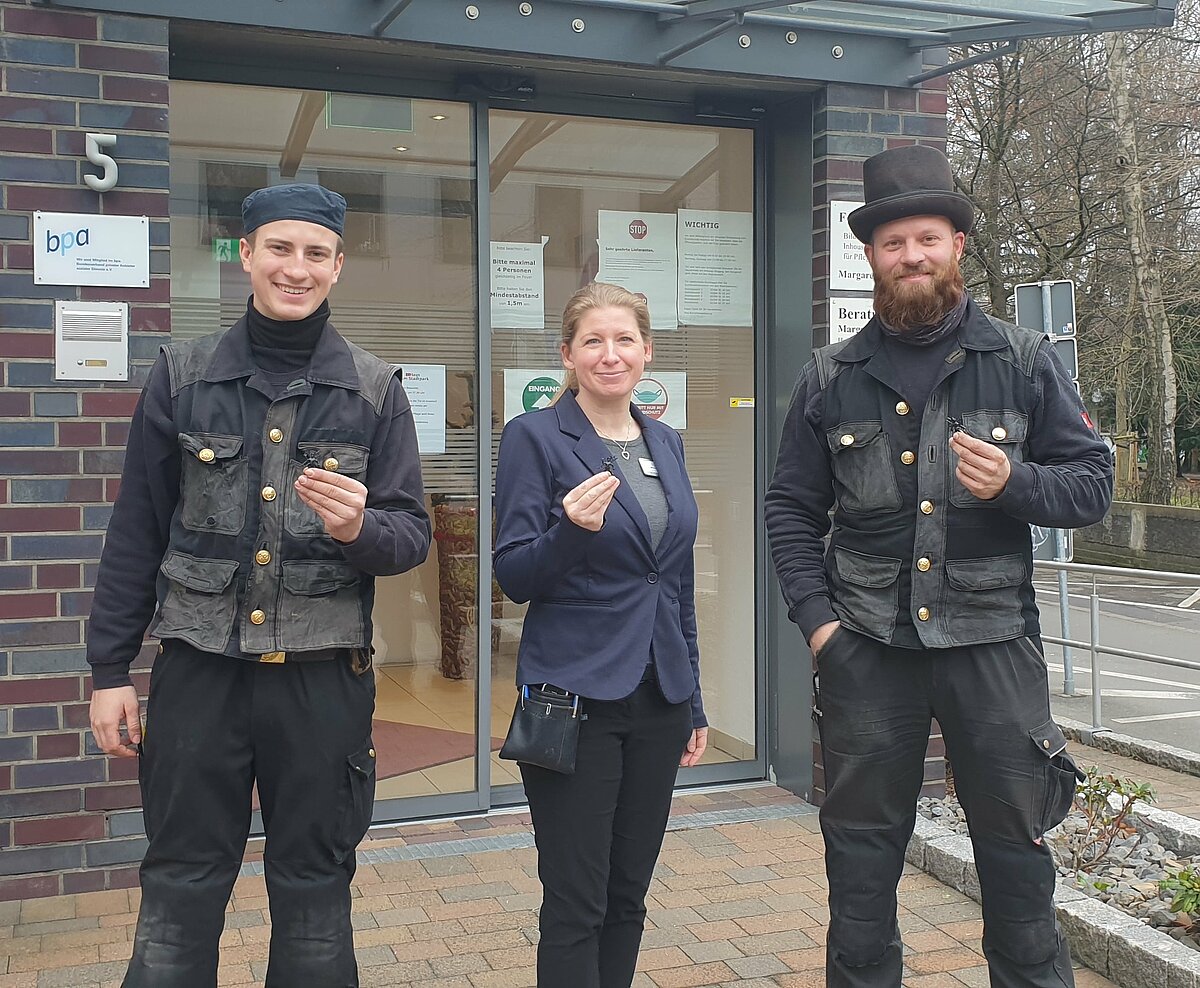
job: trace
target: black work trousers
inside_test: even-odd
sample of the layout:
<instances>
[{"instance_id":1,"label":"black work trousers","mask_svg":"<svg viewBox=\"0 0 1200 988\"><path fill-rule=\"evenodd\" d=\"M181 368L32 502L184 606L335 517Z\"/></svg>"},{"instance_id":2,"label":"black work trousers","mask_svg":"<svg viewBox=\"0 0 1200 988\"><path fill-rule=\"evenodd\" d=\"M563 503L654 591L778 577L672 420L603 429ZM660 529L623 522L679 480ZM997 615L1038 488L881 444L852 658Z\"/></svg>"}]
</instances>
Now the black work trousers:
<instances>
[{"instance_id":1,"label":"black work trousers","mask_svg":"<svg viewBox=\"0 0 1200 988\"><path fill-rule=\"evenodd\" d=\"M1066 743L1050 716L1047 672L1039 644L1028 638L964 647L920 651L890 647L841 627L818 654L818 722L825 766L826 798L819 814L826 847L830 918L827 947L827 988L901 988L902 947L897 918L896 890L914 823L932 717L940 724L960 801L967 816L982 895L983 945L993 988L1073 988L1068 948L1058 926L1052 901L1056 871L1042 833L1062 819L1075 785L1074 765L1061 749Z\"/></svg>"},{"instance_id":2,"label":"black work trousers","mask_svg":"<svg viewBox=\"0 0 1200 988\"><path fill-rule=\"evenodd\" d=\"M533 821L543 895L537 962L537 988L629 988L633 978L644 925L645 897L662 843L679 761L692 730L690 703L670 704L662 697L655 682L646 681L624 700L612 701L584 700L575 774L569 776L525 764L520 766Z\"/></svg>"},{"instance_id":3,"label":"black work trousers","mask_svg":"<svg viewBox=\"0 0 1200 988\"><path fill-rule=\"evenodd\" d=\"M143 808L149 845L140 871L142 898L133 954L122 988L212 988L217 984L218 946L230 894L241 865L251 819L252 784L257 783L266 838L264 864L272 927L266 984L272 988L354 988L359 985L350 924L350 882L355 870L355 849L370 822L375 777L370 735L375 690L373 673L356 674L349 660L269 664L201 652L182 642L167 641L152 670L140 769Z\"/></svg>"}]
</instances>

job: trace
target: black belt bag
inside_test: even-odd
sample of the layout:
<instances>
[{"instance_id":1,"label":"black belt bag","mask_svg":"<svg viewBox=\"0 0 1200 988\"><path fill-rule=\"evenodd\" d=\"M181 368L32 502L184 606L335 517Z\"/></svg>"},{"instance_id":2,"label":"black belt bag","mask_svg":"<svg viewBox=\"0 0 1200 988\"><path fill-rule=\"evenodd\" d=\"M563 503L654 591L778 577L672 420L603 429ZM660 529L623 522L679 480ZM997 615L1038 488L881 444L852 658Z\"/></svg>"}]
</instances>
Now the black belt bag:
<instances>
[{"instance_id":1,"label":"black belt bag","mask_svg":"<svg viewBox=\"0 0 1200 988\"><path fill-rule=\"evenodd\" d=\"M500 758L537 766L566 775L574 774L580 724L587 716L580 710L580 696L545 685L521 686L507 737L499 753Z\"/></svg>"}]
</instances>

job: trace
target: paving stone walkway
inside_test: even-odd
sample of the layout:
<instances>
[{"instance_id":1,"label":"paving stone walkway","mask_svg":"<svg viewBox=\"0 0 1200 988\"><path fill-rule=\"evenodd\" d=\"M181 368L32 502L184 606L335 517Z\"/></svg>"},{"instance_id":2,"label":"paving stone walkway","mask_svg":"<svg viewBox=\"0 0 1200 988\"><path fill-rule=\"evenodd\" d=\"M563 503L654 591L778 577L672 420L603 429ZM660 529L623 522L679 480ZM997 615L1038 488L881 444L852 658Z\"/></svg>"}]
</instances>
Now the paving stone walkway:
<instances>
[{"instance_id":1,"label":"paving stone walkway","mask_svg":"<svg viewBox=\"0 0 1200 988\"><path fill-rule=\"evenodd\" d=\"M675 803L671 826L650 892L648 921L635 988L690 988L713 985L747 988L822 988L827 917L821 838L814 809L779 789L760 787L681 796ZM435 985L442 988L533 988L540 894L527 815L501 813L487 818L435 823L372 834L362 847L354 889L353 916L362 987ZM130 950L138 900L137 889L0 903L0 988L81 988L119 985ZM900 916L907 946L906 988L986 988L988 980L980 945L981 923L978 905L926 875L907 867L899 888ZM265 886L252 852L236 886L222 941L220 986L261 985L265 970L269 932ZM1077 988L1113 988L1111 981L1079 968Z\"/></svg>"},{"instance_id":2,"label":"paving stone walkway","mask_svg":"<svg viewBox=\"0 0 1200 988\"><path fill-rule=\"evenodd\" d=\"M1183 774L1100 749L1071 742L1070 750L1078 765L1085 770L1094 766L1107 773L1151 784L1157 796L1154 806L1200 820L1200 777Z\"/></svg>"}]
</instances>

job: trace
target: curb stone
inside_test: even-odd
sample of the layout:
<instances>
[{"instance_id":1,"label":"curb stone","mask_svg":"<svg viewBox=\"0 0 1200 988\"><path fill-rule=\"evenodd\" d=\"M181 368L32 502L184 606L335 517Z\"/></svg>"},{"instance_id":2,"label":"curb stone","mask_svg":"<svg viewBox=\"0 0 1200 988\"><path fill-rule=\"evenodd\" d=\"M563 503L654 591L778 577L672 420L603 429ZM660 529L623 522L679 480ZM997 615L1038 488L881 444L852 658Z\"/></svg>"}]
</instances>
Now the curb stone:
<instances>
[{"instance_id":1,"label":"curb stone","mask_svg":"<svg viewBox=\"0 0 1200 988\"><path fill-rule=\"evenodd\" d=\"M1200 988L1200 954L1107 904L1090 897L1059 878L1054 897L1057 914L1075 958L1123 988ZM905 856L908 862L978 902L980 894L970 841L919 815Z\"/></svg>"},{"instance_id":2,"label":"curb stone","mask_svg":"<svg viewBox=\"0 0 1200 988\"><path fill-rule=\"evenodd\" d=\"M1105 730L1096 732L1088 725L1068 718L1054 718L1067 737L1085 745L1185 774L1200 777L1200 754L1163 743L1137 738Z\"/></svg>"}]
</instances>

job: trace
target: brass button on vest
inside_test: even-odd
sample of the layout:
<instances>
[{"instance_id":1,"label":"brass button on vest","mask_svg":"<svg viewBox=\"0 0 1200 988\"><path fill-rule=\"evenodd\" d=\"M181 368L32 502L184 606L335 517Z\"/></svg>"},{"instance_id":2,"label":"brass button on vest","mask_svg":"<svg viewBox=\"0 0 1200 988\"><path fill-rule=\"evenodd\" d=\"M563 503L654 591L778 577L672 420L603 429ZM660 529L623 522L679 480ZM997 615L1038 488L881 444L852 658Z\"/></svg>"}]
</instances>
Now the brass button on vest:
<instances>
[{"instance_id":1,"label":"brass button on vest","mask_svg":"<svg viewBox=\"0 0 1200 988\"><path fill-rule=\"evenodd\" d=\"M270 440L274 443L281 443L285 435L281 429L275 428L270 430L269 435Z\"/></svg>"},{"instance_id":2,"label":"brass button on vest","mask_svg":"<svg viewBox=\"0 0 1200 988\"><path fill-rule=\"evenodd\" d=\"M1052 746L1048 739L1044 739L1042 742L1044 748L1048 749Z\"/></svg>"},{"instance_id":3,"label":"brass button on vest","mask_svg":"<svg viewBox=\"0 0 1200 988\"><path fill-rule=\"evenodd\" d=\"M375 758L376 756L376 751L374 748L370 748L368 753L371 758Z\"/></svg>"},{"instance_id":4,"label":"brass button on vest","mask_svg":"<svg viewBox=\"0 0 1200 988\"><path fill-rule=\"evenodd\" d=\"M933 513L935 509L934 503L929 500L922 500L919 506L921 512L927 515L929 515Z\"/></svg>"},{"instance_id":5,"label":"brass button on vest","mask_svg":"<svg viewBox=\"0 0 1200 988\"><path fill-rule=\"evenodd\" d=\"M264 623L266 619L265 612L260 609L253 610L249 616L251 623L256 625L260 625Z\"/></svg>"},{"instance_id":6,"label":"brass button on vest","mask_svg":"<svg viewBox=\"0 0 1200 988\"><path fill-rule=\"evenodd\" d=\"M264 566L270 563L271 559L271 553L267 550L263 549L258 551L255 556L256 563Z\"/></svg>"},{"instance_id":7,"label":"brass button on vest","mask_svg":"<svg viewBox=\"0 0 1200 988\"><path fill-rule=\"evenodd\" d=\"M851 434L845 434L840 437L840 444L843 446L851 446L854 442L854 436Z\"/></svg>"},{"instance_id":8,"label":"brass button on vest","mask_svg":"<svg viewBox=\"0 0 1200 988\"><path fill-rule=\"evenodd\" d=\"M1007 430L999 425L991 430L992 438L997 442L1002 441L1007 438Z\"/></svg>"},{"instance_id":9,"label":"brass button on vest","mask_svg":"<svg viewBox=\"0 0 1200 988\"><path fill-rule=\"evenodd\" d=\"M926 607L920 607L917 612L918 619L923 622L930 620L930 610Z\"/></svg>"},{"instance_id":10,"label":"brass button on vest","mask_svg":"<svg viewBox=\"0 0 1200 988\"><path fill-rule=\"evenodd\" d=\"M213 449L209 448L202 448L197 454L197 458L203 462L209 463L215 460L215 453Z\"/></svg>"},{"instance_id":11,"label":"brass button on vest","mask_svg":"<svg viewBox=\"0 0 1200 988\"><path fill-rule=\"evenodd\" d=\"M901 401L895 405L895 410L897 414L903 416L909 414L911 410L907 402Z\"/></svg>"},{"instance_id":12,"label":"brass button on vest","mask_svg":"<svg viewBox=\"0 0 1200 988\"><path fill-rule=\"evenodd\" d=\"M914 452L905 450L900 456L901 462L906 465L912 465L915 461L916 457Z\"/></svg>"},{"instance_id":13,"label":"brass button on vest","mask_svg":"<svg viewBox=\"0 0 1200 988\"><path fill-rule=\"evenodd\" d=\"M337 458L330 456L325 460L323 465L325 470L331 472L337 471L339 466L339 462Z\"/></svg>"},{"instance_id":14,"label":"brass button on vest","mask_svg":"<svg viewBox=\"0 0 1200 988\"><path fill-rule=\"evenodd\" d=\"M930 570L931 566L931 560L927 557L920 557L916 563L917 569L921 572L926 572Z\"/></svg>"},{"instance_id":15,"label":"brass button on vest","mask_svg":"<svg viewBox=\"0 0 1200 988\"><path fill-rule=\"evenodd\" d=\"M277 496L276 490L272 486L267 486L262 489L261 494L263 500L269 502L274 500Z\"/></svg>"}]
</instances>

